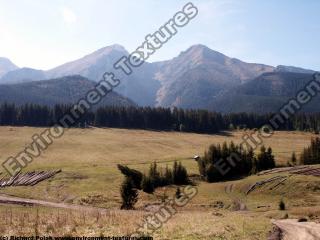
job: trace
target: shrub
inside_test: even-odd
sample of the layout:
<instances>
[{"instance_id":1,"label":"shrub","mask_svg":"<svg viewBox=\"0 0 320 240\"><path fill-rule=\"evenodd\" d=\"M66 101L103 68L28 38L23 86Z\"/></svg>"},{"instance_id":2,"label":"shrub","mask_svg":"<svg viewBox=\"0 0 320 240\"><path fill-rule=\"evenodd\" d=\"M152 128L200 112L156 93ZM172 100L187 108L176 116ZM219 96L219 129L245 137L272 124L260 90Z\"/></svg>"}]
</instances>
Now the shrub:
<instances>
[{"instance_id":1,"label":"shrub","mask_svg":"<svg viewBox=\"0 0 320 240\"><path fill-rule=\"evenodd\" d=\"M308 219L304 217L302 217L298 219L298 222L308 222Z\"/></svg>"},{"instance_id":2,"label":"shrub","mask_svg":"<svg viewBox=\"0 0 320 240\"><path fill-rule=\"evenodd\" d=\"M279 203L279 210L281 210L282 211L286 209L285 202L284 204L283 198Z\"/></svg>"},{"instance_id":3,"label":"shrub","mask_svg":"<svg viewBox=\"0 0 320 240\"><path fill-rule=\"evenodd\" d=\"M180 188L178 187L175 194L176 198L178 199L182 196Z\"/></svg>"}]
</instances>

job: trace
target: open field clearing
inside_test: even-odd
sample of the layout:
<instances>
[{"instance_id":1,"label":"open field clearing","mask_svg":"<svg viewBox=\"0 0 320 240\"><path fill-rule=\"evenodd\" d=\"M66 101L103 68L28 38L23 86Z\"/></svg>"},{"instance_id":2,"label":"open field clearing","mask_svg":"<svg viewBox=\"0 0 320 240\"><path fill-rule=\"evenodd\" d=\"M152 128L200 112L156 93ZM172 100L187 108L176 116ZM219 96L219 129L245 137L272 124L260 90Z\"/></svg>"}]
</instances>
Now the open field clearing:
<instances>
[{"instance_id":1,"label":"open field clearing","mask_svg":"<svg viewBox=\"0 0 320 240\"><path fill-rule=\"evenodd\" d=\"M115 129L71 129L62 138L58 140L46 151L26 168L25 171L40 170L51 170L62 169L62 173L58 174L55 178L32 187L33 191L26 187L20 187L1 189L2 192L19 196L47 200L62 201L72 203L87 203L103 207L117 207L119 203L119 186L123 177L117 169L116 164L126 164L143 171L147 171L150 163L154 161L161 162L160 166L172 165L172 161L179 160L187 167L189 173L198 173L197 163L191 159L195 154L201 155L208 146L213 143L221 143L225 141L232 141L239 143L244 133L240 131L227 133L222 135L206 135L186 133ZM265 145L273 148L277 163L283 164L290 159L292 151L300 152L304 147L308 145L312 134L299 132L277 132L273 137L265 140ZM29 143L32 135L41 132L41 128L0 127L0 158L2 162L8 157L16 154Z\"/></svg>"},{"instance_id":2,"label":"open field clearing","mask_svg":"<svg viewBox=\"0 0 320 240\"><path fill-rule=\"evenodd\" d=\"M192 158L195 154L201 155L210 144L228 141L240 142L244 132L238 131L217 135L206 135L186 133L115 129L70 129L63 138L58 140L43 154L23 171L63 170L59 174L34 186L23 186L0 188L0 196L8 195L17 197L35 199L59 203L104 208L108 211L95 210L56 208L34 205L30 206L0 205L0 232L7 234L47 234L73 236L86 235L90 236L105 235L103 236L115 235L122 236L135 230L143 221L143 217L150 213L147 206L159 206L163 196L173 197L177 187L158 188L153 195L140 192L136 211L119 211L121 199L118 191L123 178L115 165L121 163L142 171L147 171L151 162L157 161L161 167L170 166L175 159L181 161L190 174L198 174L197 164ZM320 214L320 177L308 176L275 171L265 175L256 175L234 181L211 183L195 181L198 193L188 205L178 210L177 214L154 235L155 239L217 239L245 240L264 239L272 228L271 219L294 218L305 217L318 223ZM277 164L285 164L290 158L292 151L298 153L308 145L313 134L301 132L278 132L271 138L265 140L264 145L272 147ZM40 133L42 129L35 128L0 127L0 155L1 161L23 149L34 133ZM247 190L254 184L274 177L278 180L257 187L247 195ZM286 205L286 211L278 211L280 199L283 199Z\"/></svg>"}]
</instances>

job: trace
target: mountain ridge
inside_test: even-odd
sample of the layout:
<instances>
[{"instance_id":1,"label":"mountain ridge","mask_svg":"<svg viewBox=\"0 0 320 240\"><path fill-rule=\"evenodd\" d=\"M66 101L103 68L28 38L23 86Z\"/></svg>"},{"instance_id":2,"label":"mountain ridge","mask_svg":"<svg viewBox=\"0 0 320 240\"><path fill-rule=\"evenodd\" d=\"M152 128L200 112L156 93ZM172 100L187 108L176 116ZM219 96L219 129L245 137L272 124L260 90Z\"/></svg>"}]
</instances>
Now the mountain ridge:
<instances>
[{"instance_id":1,"label":"mountain ridge","mask_svg":"<svg viewBox=\"0 0 320 240\"><path fill-rule=\"evenodd\" d=\"M315 71L296 67L280 65L276 67L264 64L254 63L248 63L235 58L229 57L202 44L194 44L174 58L164 61L150 63L146 62L138 68L135 68L131 75L127 75L118 70L114 69L113 64L122 57L130 54L122 45L116 44L101 48L76 60L65 63L47 71L25 68L17 69L8 72L0 79L0 83L9 83L28 82L32 80L41 80L59 78L71 75L80 75L96 82L100 80L104 72L112 70L122 83L114 90L118 93L132 100L140 106L150 106L211 109L216 105L214 101L221 98L225 93L242 86L254 80L258 77L266 73L280 73L284 72L299 73L311 73ZM213 106L208 106L209 102Z\"/></svg>"}]
</instances>

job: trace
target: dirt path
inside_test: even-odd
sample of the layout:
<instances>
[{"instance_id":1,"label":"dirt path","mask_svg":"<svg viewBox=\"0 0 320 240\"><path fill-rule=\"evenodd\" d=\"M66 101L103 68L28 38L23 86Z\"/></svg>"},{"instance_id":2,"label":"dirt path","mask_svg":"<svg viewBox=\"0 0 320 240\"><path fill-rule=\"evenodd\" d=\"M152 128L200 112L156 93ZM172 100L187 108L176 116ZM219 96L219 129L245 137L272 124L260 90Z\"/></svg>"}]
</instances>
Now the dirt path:
<instances>
[{"instance_id":1,"label":"dirt path","mask_svg":"<svg viewBox=\"0 0 320 240\"><path fill-rule=\"evenodd\" d=\"M320 224L319 224L312 222L297 222L297 220L289 219L287 220L277 220L273 221L273 224L280 228L283 234L283 239L281 240L319 240L320 238Z\"/></svg>"},{"instance_id":2,"label":"dirt path","mask_svg":"<svg viewBox=\"0 0 320 240\"><path fill-rule=\"evenodd\" d=\"M12 204L28 206L44 206L48 207L61 208L75 210L94 211L105 212L109 211L107 209L78 205L50 202L41 200L29 199L22 198L5 195L0 194L0 204Z\"/></svg>"}]
</instances>

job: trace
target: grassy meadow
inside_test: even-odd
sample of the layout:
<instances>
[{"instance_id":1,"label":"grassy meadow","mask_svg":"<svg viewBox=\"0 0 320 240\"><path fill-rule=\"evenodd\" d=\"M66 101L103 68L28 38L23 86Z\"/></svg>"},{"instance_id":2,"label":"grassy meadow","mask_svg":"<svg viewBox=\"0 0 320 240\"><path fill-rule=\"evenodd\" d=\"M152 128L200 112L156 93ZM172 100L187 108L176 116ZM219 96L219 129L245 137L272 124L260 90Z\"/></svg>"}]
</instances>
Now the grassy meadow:
<instances>
[{"instance_id":1,"label":"grassy meadow","mask_svg":"<svg viewBox=\"0 0 320 240\"><path fill-rule=\"evenodd\" d=\"M117 129L70 129L65 136L58 140L44 153L27 167L24 171L39 170L62 169L62 173L33 187L13 187L0 189L0 194L74 204L94 206L110 209L109 213L86 212L39 207L23 207L0 205L0 232L26 234L30 233L78 235L85 234L93 236L124 235L134 230L147 213L144 208L146 204L158 204L163 195L174 196L176 186L157 189L154 195L140 193L136 211L118 211L121 202L119 187L123 179L115 164L121 163L142 171L148 171L149 164L155 161L162 167L171 166L174 160L181 161L187 168L189 174L198 174L197 163L191 158L195 155L201 155L210 144L228 141L241 142L244 131L237 131L216 135ZM270 190L269 186L259 188L248 195L244 193L249 186L257 181L269 178L274 175L255 176L234 181L215 183L196 182L198 194L190 203L179 211L166 225L155 233L155 239L241 239L245 240L264 239L271 228L270 218L282 218L286 213L291 217L307 216L317 218L320 214L320 178L307 176L292 176L283 184L275 190ZM286 164L294 150L298 155L302 149L308 145L313 134L302 132L277 132L269 139L265 139L264 146L272 146L277 164ZM14 155L26 146L34 133L40 133L42 129L23 127L0 127L0 158L2 162L9 156ZM287 207L287 211L278 211L278 203L283 198ZM242 212L238 209L239 202L245 206ZM21 220L26 218L31 219L30 221Z\"/></svg>"}]
</instances>

